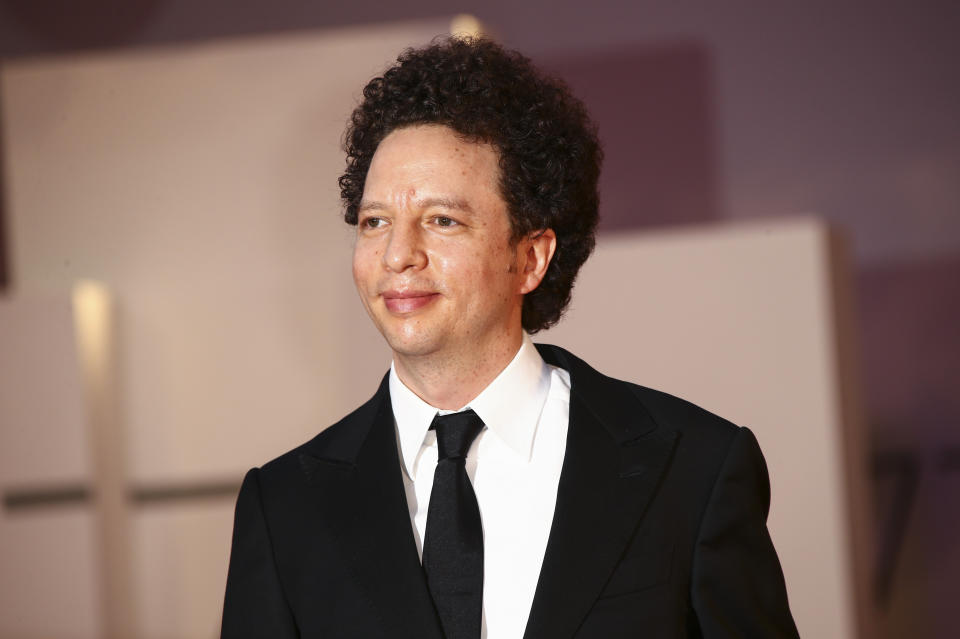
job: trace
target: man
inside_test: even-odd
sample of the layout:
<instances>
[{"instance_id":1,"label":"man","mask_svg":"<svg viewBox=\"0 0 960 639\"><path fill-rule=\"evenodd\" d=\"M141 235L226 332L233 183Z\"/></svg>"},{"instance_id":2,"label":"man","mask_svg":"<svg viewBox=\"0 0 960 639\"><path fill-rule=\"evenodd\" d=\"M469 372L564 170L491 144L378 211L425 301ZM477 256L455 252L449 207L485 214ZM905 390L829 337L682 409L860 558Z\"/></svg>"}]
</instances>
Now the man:
<instances>
[{"instance_id":1,"label":"man","mask_svg":"<svg viewBox=\"0 0 960 639\"><path fill-rule=\"evenodd\" d=\"M770 493L764 460L752 434L679 399L602 375L562 348L533 345L528 335L556 323L569 300L574 278L594 246L601 153L595 131L582 105L558 82L544 77L523 57L486 40L448 39L402 55L395 66L368 84L346 132L347 169L340 182L348 223L358 226L352 270L361 301L393 352L393 366L370 401L302 446L247 474L238 500L223 622L223 637L599 638L636 637L796 637L781 570L765 526Z\"/></svg>"}]
</instances>

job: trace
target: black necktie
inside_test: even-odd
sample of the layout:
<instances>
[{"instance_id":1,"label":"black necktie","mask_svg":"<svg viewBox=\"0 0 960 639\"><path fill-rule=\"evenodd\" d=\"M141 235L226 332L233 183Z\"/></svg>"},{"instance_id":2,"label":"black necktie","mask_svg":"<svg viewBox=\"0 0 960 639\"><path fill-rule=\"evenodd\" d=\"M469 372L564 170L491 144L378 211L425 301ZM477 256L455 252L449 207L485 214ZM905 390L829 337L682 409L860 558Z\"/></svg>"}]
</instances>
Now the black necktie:
<instances>
[{"instance_id":1,"label":"black necktie","mask_svg":"<svg viewBox=\"0 0 960 639\"><path fill-rule=\"evenodd\" d=\"M423 551L423 565L432 597L440 617L446 639L479 639L481 631L483 574L483 533L478 503L465 468L466 456L471 444L485 425L472 409L463 412L435 417L431 426L436 430L438 446L438 458L429 505Z\"/></svg>"}]
</instances>

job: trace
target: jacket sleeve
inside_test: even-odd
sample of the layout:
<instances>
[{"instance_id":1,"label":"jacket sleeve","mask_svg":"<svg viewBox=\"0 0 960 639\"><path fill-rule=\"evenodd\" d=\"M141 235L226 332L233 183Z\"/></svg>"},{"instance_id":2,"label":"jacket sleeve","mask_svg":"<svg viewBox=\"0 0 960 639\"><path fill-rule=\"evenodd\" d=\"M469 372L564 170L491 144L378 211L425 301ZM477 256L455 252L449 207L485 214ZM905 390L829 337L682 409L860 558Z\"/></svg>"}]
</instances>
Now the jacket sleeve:
<instances>
[{"instance_id":1,"label":"jacket sleeve","mask_svg":"<svg viewBox=\"0 0 960 639\"><path fill-rule=\"evenodd\" d=\"M740 428L730 446L701 521L694 554L691 589L692 604L703 636L708 639L725 637L762 638L798 638L798 632L789 609L784 577L766 525L770 499L769 479L765 462L756 439L748 428Z\"/></svg>"},{"instance_id":2,"label":"jacket sleeve","mask_svg":"<svg viewBox=\"0 0 960 639\"><path fill-rule=\"evenodd\" d=\"M282 589L274 558L273 545L263 510L258 469L251 469L245 477L237 500L221 630L222 639L250 637L292 638L299 636L294 618Z\"/></svg>"}]
</instances>

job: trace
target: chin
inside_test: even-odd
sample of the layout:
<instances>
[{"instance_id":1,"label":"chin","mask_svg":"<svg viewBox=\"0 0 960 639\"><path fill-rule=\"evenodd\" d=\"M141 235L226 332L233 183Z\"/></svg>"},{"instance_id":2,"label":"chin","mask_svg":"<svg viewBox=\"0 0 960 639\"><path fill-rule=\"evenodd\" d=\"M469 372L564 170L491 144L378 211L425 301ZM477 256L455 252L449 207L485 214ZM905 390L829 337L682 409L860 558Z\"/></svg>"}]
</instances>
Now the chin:
<instances>
[{"instance_id":1,"label":"chin","mask_svg":"<svg viewBox=\"0 0 960 639\"><path fill-rule=\"evenodd\" d=\"M395 353L400 355L413 357L427 355L437 351L437 345L425 340L406 340L388 339L388 344Z\"/></svg>"},{"instance_id":2,"label":"chin","mask_svg":"<svg viewBox=\"0 0 960 639\"><path fill-rule=\"evenodd\" d=\"M398 354L408 356L418 356L427 355L437 351L440 345L438 340L431 335L421 333L411 334L405 334L402 332L397 332L381 331L391 349Z\"/></svg>"}]
</instances>

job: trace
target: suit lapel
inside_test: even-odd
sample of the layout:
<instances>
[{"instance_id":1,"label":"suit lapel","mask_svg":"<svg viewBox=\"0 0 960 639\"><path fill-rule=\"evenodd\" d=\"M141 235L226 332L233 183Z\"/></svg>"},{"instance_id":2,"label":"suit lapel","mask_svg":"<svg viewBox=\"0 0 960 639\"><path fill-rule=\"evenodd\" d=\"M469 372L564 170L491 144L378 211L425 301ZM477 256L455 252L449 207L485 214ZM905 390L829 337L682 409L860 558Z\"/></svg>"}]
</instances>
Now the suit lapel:
<instances>
[{"instance_id":1,"label":"suit lapel","mask_svg":"<svg viewBox=\"0 0 960 639\"><path fill-rule=\"evenodd\" d=\"M604 377L561 348L537 345L546 362L565 368L571 375L570 424L553 523L524 638L529 639L559 639L573 636L602 590L624 552L668 464L678 433L656 424L625 384ZM442 632L426 584L412 532L402 478L386 377L376 395L357 411L325 431L305 448L299 460L313 488L322 523L333 532L363 591L367 593L384 624L385 635L423 639L442 639Z\"/></svg>"},{"instance_id":2,"label":"suit lapel","mask_svg":"<svg viewBox=\"0 0 960 639\"><path fill-rule=\"evenodd\" d=\"M537 345L546 362L566 368L571 374L571 400L567 447L560 479L555 513L545 556L524 638L529 639L558 639L573 636L599 595L625 550L668 464L678 433L657 425L647 413L627 385L604 377L562 349Z\"/></svg>"},{"instance_id":3,"label":"suit lapel","mask_svg":"<svg viewBox=\"0 0 960 639\"><path fill-rule=\"evenodd\" d=\"M441 639L442 633L425 580L413 536L399 462L388 383L386 377L372 400L339 423L327 429L301 457L301 464L313 487L324 525L329 526L338 540L345 558L354 571L358 583L371 600L385 625L385 635Z\"/></svg>"}]
</instances>

